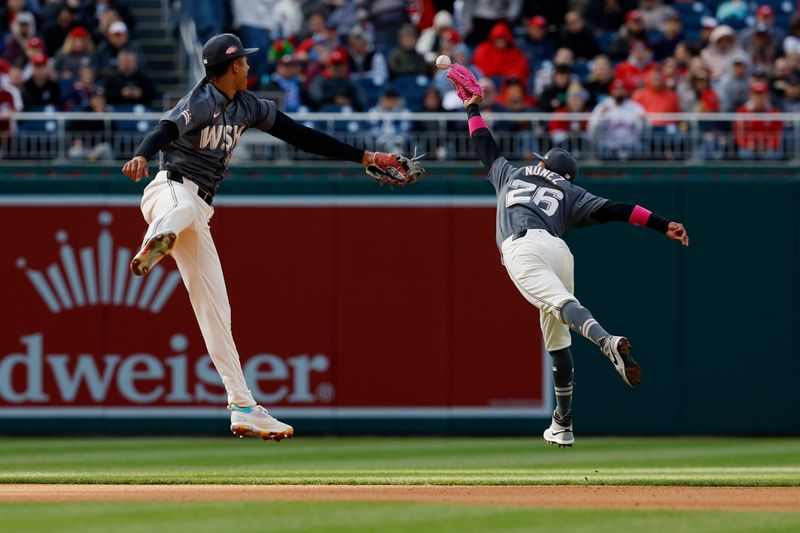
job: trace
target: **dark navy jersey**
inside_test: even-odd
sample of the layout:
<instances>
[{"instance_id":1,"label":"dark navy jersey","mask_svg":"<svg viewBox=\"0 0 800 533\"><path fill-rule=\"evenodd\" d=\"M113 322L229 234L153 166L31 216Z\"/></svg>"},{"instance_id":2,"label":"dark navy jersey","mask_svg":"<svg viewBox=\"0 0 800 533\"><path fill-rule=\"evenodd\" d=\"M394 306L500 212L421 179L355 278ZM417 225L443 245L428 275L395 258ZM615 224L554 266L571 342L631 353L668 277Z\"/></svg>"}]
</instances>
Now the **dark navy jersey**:
<instances>
[{"instance_id":1,"label":"dark navy jersey","mask_svg":"<svg viewBox=\"0 0 800 533\"><path fill-rule=\"evenodd\" d=\"M594 195L553 172L535 165L514 167L502 155L493 162L486 179L493 184L497 193L497 213L496 238L498 249L506 238L525 229L543 229L560 238L569 228L585 226L594 223L590 218L591 214L605 204L609 200Z\"/></svg>"},{"instance_id":2,"label":"dark navy jersey","mask_svg":"<svg viewBox=\"0 0 800 533\"><path fill-rule=\"evenodd\" d=\"M215 191L222 180L233 152L243 132L252 126L268 133L276 119L276 107L273 101L260 99L249 91L239 92L232 100L204 78L170 110L161 119L173 122L178 127L179 137L162 149L160 159L160 168L174 171L198 183L210 191Z\"/></svg>"}]
</instances>

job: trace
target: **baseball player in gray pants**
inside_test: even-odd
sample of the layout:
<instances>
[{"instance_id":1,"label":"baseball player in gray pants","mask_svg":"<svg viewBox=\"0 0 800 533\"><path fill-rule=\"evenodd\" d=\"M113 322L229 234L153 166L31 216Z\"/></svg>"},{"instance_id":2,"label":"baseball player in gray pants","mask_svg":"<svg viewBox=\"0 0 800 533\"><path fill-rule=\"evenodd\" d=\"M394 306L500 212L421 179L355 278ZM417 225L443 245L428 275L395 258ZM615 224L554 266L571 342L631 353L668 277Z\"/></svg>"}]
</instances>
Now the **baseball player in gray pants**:
<instances>
[{"instance_id":1,"label":"baseball player in gray pants","mask_svg":"<svg viewBox=\"0 0 800 533\"><path fill-rule=\"evenodd\" d=\"M636 386L641 383L641 369L631 355L631 344L626 337L609 334L574 295L573 257L562 236L568 229L616 221L647 227L661 233L685 246L689 244L688 235L682 224L665 219L640 206L612 201L594 195L573 183L578 173L578 165L571 153L559 148L550 149L537 163L515 168L501 155L497 144L480 114L478 104L483 98L473 74L460 65L452 65L448 77L455 86L467 110L469 131L481 160L488 173L487 179L495 188L497 195L496 242L509 276L523 296L540 311L540 323L546 348L552 359L556 405L550 426L542 433L546 442L570 447L574 442L571 408L573 389L573 362L569 347L571 343L570 329L595 343L614 366L627 385Z\"/></svg>"},{"instance_id":2,"label":"baseball player in gray pants","mask_svg":"<svg viewBox=\"0 0 800 533\"><path fill-rule=\"evenodd\" d=\"M231 331L231 312L222 269L209 225L214 212L212 202L241 134L250 127L257 128L310 153L363 164L369 175L379 182L401 185L415 181L423 171L416 163L398 155L366 151L299 124L277 109L274 102L261 99L246 90L248 68L247 55L258 50L243 48L241 41L233 34L223 34L212 38L203 46L202 59L207 75L167 113L143 141L132 159L123 166L123 174L136 181L148 176L147 161L160 152L160 171L144 191L140 209L149 226L140 249L129 266L135 275L144 275L162 258L170 254L174 257L185 285L209 354L226 388L231 419L231 431L240 437L251 436L275 440L292 437L293 427L272 417L266 409L256 403L246 383Z\"/></svg>"}]
</instances>

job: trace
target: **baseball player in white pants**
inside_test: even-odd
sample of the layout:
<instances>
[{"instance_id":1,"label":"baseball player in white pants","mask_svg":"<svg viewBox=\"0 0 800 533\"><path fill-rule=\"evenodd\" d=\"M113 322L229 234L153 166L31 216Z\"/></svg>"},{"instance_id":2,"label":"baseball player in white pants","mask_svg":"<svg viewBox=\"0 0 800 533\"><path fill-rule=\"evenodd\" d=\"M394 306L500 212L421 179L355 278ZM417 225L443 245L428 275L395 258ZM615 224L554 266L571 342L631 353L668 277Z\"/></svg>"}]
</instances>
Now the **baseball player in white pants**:
<instances>
[{"instance_id":1,"label":"baseball player in white pants","mask_svg":"<svg viewBox=\"0 0 800 533\"><path fill-rule=\"evenodd\" d=\"M630 343L627 338L608 333L574 295L573 257L562 237L568 229L613 221L619 221L651 228L688 247L688 236L682 224L665 219L640 206L611 201L594 195L572 183L578 173L578 164L572 155L560 148L551 149L534 164L514 168L502 155L479 110L482 92L473 74L463 66L455 64L449 68L448 78L454 85L467 110L469 131L481 160L488 173L486 178L495 187L497 198L496 242L509 275L522 295L540 311L540 321L546 348L552 359L556 405L550 425L542 434L546 442L570 447L574 442L571 406L573 390L573 362L569 347L571 343L570 329L575 331L596 344L613 365L626 384L637 387L641 381L641 369L630 353Z\"/></svg>"},{"instance_id":2,"label":"baseball player in white pants","mask_svg":"<svg viewBox=\"0 0 800 533\"><path fill-rule=\"evenodd\" d=\"M214 211L212 203L239 138L246 129L255 127L310 153L363 164L368 174L378 182L402 185L416 181L424 171L414 161L398 155L366 151L299 124L277 109L274 102L261 99L246 90L248 67L246 56L258 49L245 49L239 39L230 33L211 38L203 47L203 61L207 75L170 110L145 138L132 159L123 166L123 174L136 181L148 176L147 162L160 152L160 171L145 189L141 205L143 216L149 225L141 248L129 266L135 275L144 275L166 255L173 255L183 279L209 354L227 391L232 433L241 436L254 436L269 440L279 440L293 436L293 428L271 416L265 408L257 404L246 384L231 330L231 311L221 265L209 226Z\"/></svg>"}]
</instances>

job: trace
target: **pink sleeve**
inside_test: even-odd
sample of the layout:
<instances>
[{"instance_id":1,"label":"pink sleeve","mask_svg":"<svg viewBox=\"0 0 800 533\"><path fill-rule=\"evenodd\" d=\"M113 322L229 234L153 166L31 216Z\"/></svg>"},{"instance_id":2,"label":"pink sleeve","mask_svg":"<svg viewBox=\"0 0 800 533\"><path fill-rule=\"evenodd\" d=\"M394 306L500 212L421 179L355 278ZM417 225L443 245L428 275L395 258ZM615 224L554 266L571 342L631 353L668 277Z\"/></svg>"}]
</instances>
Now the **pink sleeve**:
<instances>
[{"instance_id":1,"label":"pink sleeve","mask_svg":"<svg viewBox=\"0 0 800 533\"><path fill-rule=\"evenodd\" d=\"M640 226L646 226L649 218L652 213L647 209L637 205L632 212L628 222L630 224Z\"/></svg>"},{"instance_id":2,"label":"pink sleeve","mask_svg":"<svg viewBox=\"0 0 800 533\"><path fill-rule=\"evenodd\" d=\"M469 134L471 135L477 130L483 128L488 128L484 120L481 116L473 116L468 119Z\"/></svg>"}]
</instances>

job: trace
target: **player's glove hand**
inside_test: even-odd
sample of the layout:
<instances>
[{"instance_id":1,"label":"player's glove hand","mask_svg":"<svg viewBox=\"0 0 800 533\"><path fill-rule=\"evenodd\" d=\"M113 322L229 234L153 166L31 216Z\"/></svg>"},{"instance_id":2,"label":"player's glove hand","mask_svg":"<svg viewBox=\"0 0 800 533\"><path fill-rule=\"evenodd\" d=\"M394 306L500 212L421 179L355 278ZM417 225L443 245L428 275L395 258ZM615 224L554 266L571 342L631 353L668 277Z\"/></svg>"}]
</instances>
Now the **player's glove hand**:
<instances>
[{"instance_id":1,"label":"player's glove hand","mask_svg":"<svg viewBox=\"0 0 800 533\"><path fill-rule=\"evenodd\" d=\"M477 79L471 70L457 63L454 63L448 68L447 77L455 89L458 96L465 103L472 98L476 96L482 98L483 96L483 90L480 86Z\"/></svg>"},{"instance_id":2,"label":"player's glove hand","mask_svg":"<svg viewBox=\"0 0 800 533\"><path fill-rule=\"evenodd\" d=\"M410 158L397 154L374 152L365 154L365 165L367 174L380 184L386 184L400 186L415 182L422 177L426 170L416 161L423 155Z\"/></svg>"}]
</instances>

